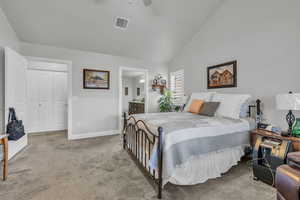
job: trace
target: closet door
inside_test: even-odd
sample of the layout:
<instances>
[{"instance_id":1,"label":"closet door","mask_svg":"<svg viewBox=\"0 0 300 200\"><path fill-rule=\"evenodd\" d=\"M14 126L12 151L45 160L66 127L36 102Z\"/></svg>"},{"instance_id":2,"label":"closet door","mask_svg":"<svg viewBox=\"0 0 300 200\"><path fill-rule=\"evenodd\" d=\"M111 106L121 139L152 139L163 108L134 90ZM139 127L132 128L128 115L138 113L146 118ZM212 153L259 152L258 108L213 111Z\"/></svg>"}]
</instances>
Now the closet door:
<instances>
[{"instance_id":1,"label":"closet door","mask_svg":"<svg viewBox=\"0 0 300 200\"><path fill-rule=\"evenodd\" d=\"M35 70L28 70L28 93L27 91L28 97L27 96L28 101L28 105L27 103L28 111L28 124L29 132L39 132L41 128L40 126L40 122L39 105L40 104L39 99L39 81L37 77L39 77L39 71Z\"/></svg>"},{"instance_id":2,"label":"closet door","mask_svg":"<svg viewBox=\"0 0 300 200\"><path fill-rule=\"evenodd\" d=\"M63 130L67 129L67 73L65 72L46 71L38 70L29 70L28 75L28 81L29 79L28 88L28 110L30 110L28 117L29 119L29 132L43 132L50 131Z\"/></svg>"},{"instance_id":3,"label":"closet door","mask_svg":"<svg viewBox=\"0 0 300 200\"><path fill-rule=\"evenodd\" d=\"M51 71L39 71L38 75L39 85L38 83L39 97L39 105L38 103L39 111L39 115L40 121L39 119L40 125L40 131L49 131L53 130L54 117L53 116L53 99L52 101L53 91L52 85L53 81L53 75Z\"/></svg>"},{"instance_id":4,"label":"closet door","mask_svg":"<svg viewBox=\"0 0 300 200\"><path fill-rule=\"evenodd\" d=\"M67 101L67 73L65 72L53 72L53 109L54 127L58 130L63 130L67 129L67 110L68 106Z\"/></svg>"}]
</instances>

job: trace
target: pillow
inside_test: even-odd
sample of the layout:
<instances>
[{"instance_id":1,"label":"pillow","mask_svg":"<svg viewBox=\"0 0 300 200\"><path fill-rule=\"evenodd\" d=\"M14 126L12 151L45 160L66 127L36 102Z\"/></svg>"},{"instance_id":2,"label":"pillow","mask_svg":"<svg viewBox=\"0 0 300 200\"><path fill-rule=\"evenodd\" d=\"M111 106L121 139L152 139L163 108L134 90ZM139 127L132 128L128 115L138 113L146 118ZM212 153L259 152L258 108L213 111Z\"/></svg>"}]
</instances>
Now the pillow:
<instances>
[{"instance_id":1,"label":"pillow","mask_svg":"<svg viewBox=\"0 0 300 200\"><path fill-rule=\"evenodd\" d=\"M204 103L204 101L196 99L195 98L192 102L192 103L189 108L189 112L197 114L200 112L201 108Z\"/></svg>"},{"instance_id":2,"label":"pillow","mask_svg":"<svg viewBox=\"0 0 300 200\"><path fill-rule=\"evenodd\" d=\"M216 115L215 114L220 104L220 102L204 102L204 103L199 113L201 115L212 117Z\"/></svg>"},{"instance_id":3,"label":"pillow","mask_svg":"<svg viewBox=\"0 0 300 200\"><path fill-rule=\"evenodd\" d=\"M249 99L252 97L250 95L238 94L215 94L213 98L213 101L216 102L220 102L220 105L216 113L217 116L227 117L235 119L239 119L240 117L240 113L242 105Z\"/></svg>"},{"instance_id":4,"label":"pillow","mask_svg":"<svg viewBox=\"0 0 300 200\"><path fill-rule=\"evenodd\" d=\"M199 93L193 93L191 94L189 99L186 105L184 110L187 111L188 111L193 99L197 99L205 101L209 101L207 102L211 101L211 100L213 96L216 92L201 92Z\"/></svg>"}]
</instances>

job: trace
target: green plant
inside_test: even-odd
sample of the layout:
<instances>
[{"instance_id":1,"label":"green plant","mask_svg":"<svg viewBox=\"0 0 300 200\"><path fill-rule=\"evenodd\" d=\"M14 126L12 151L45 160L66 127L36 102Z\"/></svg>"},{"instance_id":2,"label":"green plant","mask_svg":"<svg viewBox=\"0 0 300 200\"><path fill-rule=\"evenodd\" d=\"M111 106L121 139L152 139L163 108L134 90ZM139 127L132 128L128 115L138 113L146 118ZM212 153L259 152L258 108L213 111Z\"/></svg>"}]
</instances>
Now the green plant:
<instances>
[{"instance_id":1,"label":"green plant","mask_svg":"<svg viewBox=\"0 0 300 200\"><path fill-rule=\"evenodd\" d=\"M159 102L158 100L160 112L171 112L172 110L173 105L172 100L172 95L171 91L165 91L163 95L159 100Z\"/></svg>"},{"instance_id":2,"label":"green plant","mask_svg":"<svg viewBox=\"0 0 300 200\"><path fill-rule=\"evenodd\" d=\"M181 108L180 106L175 106L174 110L177 112L179 112Z\"/></svg>"}]
</instances>

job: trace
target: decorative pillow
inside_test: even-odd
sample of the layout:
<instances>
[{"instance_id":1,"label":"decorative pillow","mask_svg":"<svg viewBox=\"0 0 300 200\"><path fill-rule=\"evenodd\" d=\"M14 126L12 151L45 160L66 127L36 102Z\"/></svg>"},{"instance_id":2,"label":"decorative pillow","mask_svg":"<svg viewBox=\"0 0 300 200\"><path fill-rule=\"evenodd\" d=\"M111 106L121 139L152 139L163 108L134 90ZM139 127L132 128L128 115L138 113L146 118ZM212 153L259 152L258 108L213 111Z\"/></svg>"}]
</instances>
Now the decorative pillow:
<instances>
[{"instance_id":1,"label":"decorative pillow","mask_svg":"<svg viewBox=\"0 0 300 200\"><path fill-rule=\"evenodd\" d=\"M185 111L188 111L193 99L198 99L203 101L207 101L207 102L211 101L213 96L216 92L201 92L199 93L193 93L191 94L189 99L185 107Z\"/></svg>"},{"instance_id":2,"label":"decorative pillow","mask_svg":"<svg viewBox=\"0 0 300 200\"><path fill-rule=\"evenodd\" d=\"M197 114L200 112L201 108L204 103L204 101L196 99L195 98L192 102L192 103L189 108L189 112Z\"/></svg>"},{"instance_id":3,"label":"decorative pillow","mask_svg":"<svg viewBox=\"0 0 300 200\"><path fill-rule=\"evenodd\" d=\"M213 98L213 101L216 102L220 102L220 105L216 113L217 116L227 117L235 119L239 119L240 117L240 113L242 105L249 99L252 97L250 95L238 94L215 94Z\"/></svg>"},{"instance_id":4,"label":"decorative pillow","mask_svg":"<svg viewBox=\"0 0 300 200\"><path fill-rule=\"evenodd\" d=\"M204 102L204 103L199 113L201 115L212 117L216 115L215 114L220 104L220 102Z\"/></svg>"}]
</instances>

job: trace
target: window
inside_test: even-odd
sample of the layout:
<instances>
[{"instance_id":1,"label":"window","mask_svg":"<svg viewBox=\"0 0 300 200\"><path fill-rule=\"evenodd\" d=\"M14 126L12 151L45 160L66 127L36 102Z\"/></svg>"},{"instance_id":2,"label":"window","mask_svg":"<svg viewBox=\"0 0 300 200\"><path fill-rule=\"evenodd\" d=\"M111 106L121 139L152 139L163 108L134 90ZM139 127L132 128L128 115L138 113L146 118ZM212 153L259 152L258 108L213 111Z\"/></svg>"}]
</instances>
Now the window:
<instances>
[{"instance_id":1,"label":"window","mask_svg":"<svg viewBox=\"0 0 300 200\"><path fill-rule=\"evenodd\" d=\"M184 97L184 70L177 70L179 71L171 72L170 77L170 90L172 91L173 95L173 101L175 105L179 105L183 103L182 102Z\"/></svg>"}]
</instances>

